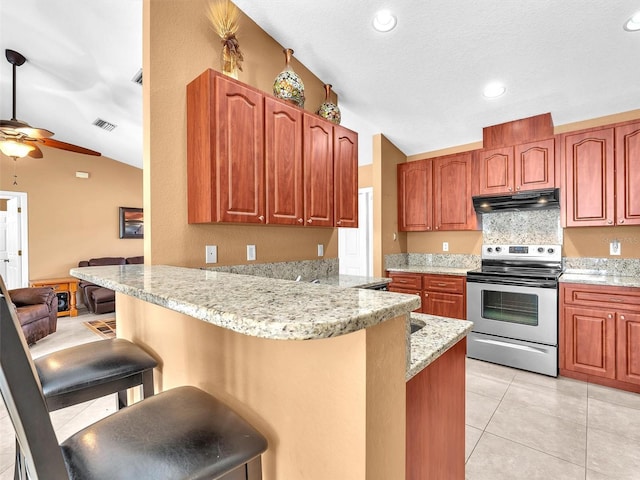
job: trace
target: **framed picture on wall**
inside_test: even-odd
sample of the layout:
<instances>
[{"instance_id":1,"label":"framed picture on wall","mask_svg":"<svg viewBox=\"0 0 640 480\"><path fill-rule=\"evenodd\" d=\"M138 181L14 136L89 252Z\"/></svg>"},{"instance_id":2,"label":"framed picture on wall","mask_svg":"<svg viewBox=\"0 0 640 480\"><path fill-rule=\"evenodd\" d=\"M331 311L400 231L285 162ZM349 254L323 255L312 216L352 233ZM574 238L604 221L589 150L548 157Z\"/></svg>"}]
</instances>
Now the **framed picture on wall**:
<instances>
[{"instance_id":1,"label":"framed picture on wall","mask_svg":"<svg viewBox=\"0 0 640 480\"><path fill-rule=\"evenodd\" d=\"M143 209L139 208L119 207L119 238L143 238L144 232L144 224Z\"/></svg>"}]
</instances>

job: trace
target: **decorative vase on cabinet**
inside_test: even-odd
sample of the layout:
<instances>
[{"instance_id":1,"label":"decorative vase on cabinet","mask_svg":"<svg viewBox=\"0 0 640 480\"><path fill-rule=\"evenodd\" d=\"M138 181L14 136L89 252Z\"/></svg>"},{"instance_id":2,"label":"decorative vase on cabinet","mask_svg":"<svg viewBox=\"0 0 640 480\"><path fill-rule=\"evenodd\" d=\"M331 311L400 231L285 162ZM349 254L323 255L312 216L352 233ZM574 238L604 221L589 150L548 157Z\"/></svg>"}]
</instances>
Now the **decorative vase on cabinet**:
<instances>
[{"instance_id":1,"label":"decorative vase on cabinet","mask_svg":"<svg viewBox=\"0 0 640 480\"><path fill-rule=\"evenodd\" d=\"M316 113L320 116L324 118L337 125L339 125L341 121L341 113L339 108L336 104L331 101L331 91L332 85L328 84L324 84L325 92L325 100L320 106Z\"/></svg>"},{"instance_id":2,"label":"decorative vase on cabinet","mask_svg":"<svg viewBox=\"0 0 640 480\"><path fill-rule=\"evenodd\" d=\"M289 101L298 106L304 108L305 97L304 96L304 85L302 80L293 70L290 64L292 55L295 52L291 49L284 49L283 51L285 55L285 68L279 73L274 82L273 89L273 94L278 98Z\"/></svg>"}]
</instances>

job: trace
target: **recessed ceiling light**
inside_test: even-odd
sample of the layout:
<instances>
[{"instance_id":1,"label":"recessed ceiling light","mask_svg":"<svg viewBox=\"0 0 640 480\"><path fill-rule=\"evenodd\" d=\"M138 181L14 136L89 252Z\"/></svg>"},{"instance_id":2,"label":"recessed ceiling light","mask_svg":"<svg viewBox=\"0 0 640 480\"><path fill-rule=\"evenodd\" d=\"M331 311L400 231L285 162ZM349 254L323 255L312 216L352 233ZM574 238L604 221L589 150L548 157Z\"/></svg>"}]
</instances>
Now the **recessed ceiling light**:
<instances>
[{"instance_id":1,"label":"recessed ceiling light","mask_svg":"<svg viewBox=\"0 0 640 480\"><path fill-rule=\"evenodd\" d=\"M373 21L373 25L374 29L380 32L386 32L390 31L395 28L397 24L397 20L396 16L392 14L390 10L380 10L375 14Z\"/></svg>"},{"instance_id":2,"label":"recessed ceiling light","mask_svg":"<svg viewBox=\"0 0 640 480\"><path fill-rule=\"evenodd\" d=\"M636 12L631 18L626 21L623 28L628 31L636 31L640 30L640 12Z\"/></svg>"},{"instance_id":3,"label":"recessed ceiling light","mask_svg":"<svg viewBox=\"0 0 640 480\"><path fill-rule=\"evenodd\" d=\"M487 98L496 98L502 95L506 92L506 88L503 84L497 83L491 83L484 88L483 95Z\"/></svg>"}]
</instances>

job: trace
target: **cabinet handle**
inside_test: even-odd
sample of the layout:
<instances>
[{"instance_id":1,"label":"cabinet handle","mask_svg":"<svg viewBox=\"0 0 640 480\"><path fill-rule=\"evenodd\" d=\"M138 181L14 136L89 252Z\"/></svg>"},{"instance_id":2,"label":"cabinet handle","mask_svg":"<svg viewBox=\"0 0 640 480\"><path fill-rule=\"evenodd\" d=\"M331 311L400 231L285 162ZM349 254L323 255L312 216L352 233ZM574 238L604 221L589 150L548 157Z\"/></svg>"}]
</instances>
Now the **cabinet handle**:
<instances>
[{"instance_id":1,"label":"cabinet handle","mask_svg":"<svg viewBox=\"0 0 640 480\"><path fill-rule=\"evenodd\" d=\"M339 221L336 222L337 225L340 225L342 223L340 219Z\"/></svg>"},{"instance_id":2,"label":"cabinet handle","mask_svg":"<svg viewBox=\"0 0 640 480\"><path fill-rule=\"evenodd\" d=\"M258 218L261 222L264 221L264 216L262 215L261 214Z\"/></svg>"},{"instance_id":3,"label":"cabinet handle","mask_svg":"<svg viewBox=\"0 0 640 480\"><path fill-rule=\"evenodd\" d=\"M299 223L303 223L303 219L302 218L298 218L297 221Z\"/></svg>"},{"instance_id":4,"label":"cabinet handle","mask_svg":"<svg viewBox=\"0 0 640 480\"><path fill-rule=\"evenodd\" d=\"M619 219L618 223L621 224L625 223L624 222L624 219Z\"/></svg>"},{"instance_id":5,"label":"cabinet handle","mask_svg":"<svg viewBox=\"0 0 640 480\"><path fill-rule=\"evenodd\" d=\"M510 187L509 186L508 191L512 191L512 188Z\"/></svg>"},{"instance_id":6,"label":"cabinet handle","mask_svg":"<svg viewBox=\"0 0 640 480\"><path fill-rule=\"evenodd\" d=\"M625 319L624 315L620 315L620 319L624 321Z\"/></svg>"},{"instance_id":7,"label":"cabinet handle","mask_svg":"<svg viewBox=\"0 0 640 480\"><path fill-rule=\"evenodd\" d=\"M609 301L611 302L622 303L624 300L625 299L615 298L610 298Z\"/></svg>"},{"instance_id":8,"label":"cabinet handle","mask_svg":"<svg viewBox=\"0 0 640 480\"><path fill-rule=\"evenodd\" d=\"M429 294L428 293L424 293L425 298L426 297L429 297Z\"/></svg>"},{"instance_id":9,"label":"cabinet handle","mask_svg":"<svg viewBox=\"0 0 640 480\"><path fill-rule=\"evenodd\" d=\"M521 187L519 186L515 188L517 189L515 190L518 190L519 191Z\"/></svg>"},{"instance_id":10,"label":"cabinet handle","mask_svg":"<svg viewBox=\"0 0 640 480\"><path fill-rule=\"evenodd\" d=\"M310 219L306 222L308 223L312 223L312 219Z\"/></svg>"},{"instance_id":11,"label":"cabinet handle","mask_svg":"<svg viewBox=\"0 0 640 480\"><path fill-rule=\"evenodd\" d=\"M609 314L608 313L607 318L611 319L612 317L613 319L612 315L613 314Z\"/></svg>"},{"instance_id":12,"label":"cabinet handle","mask_svg":"<svg viewBox=\"0 0 640 480\"><path fill-rule=\"evenodd\" d=\"M444 287L448 285L445 283L437 283L437 286Z\"/></svg>"},{"instance_id":13,"label":"cabinet handle","mask_svg":"<svg viewBox=\"0 0 640 480\"><path fill-rule=\"evenodd\" d=\"M614 223L613 222L612 220L608 220L607 223L608 224L610 225Z\"/></svg>"}]
</instances>

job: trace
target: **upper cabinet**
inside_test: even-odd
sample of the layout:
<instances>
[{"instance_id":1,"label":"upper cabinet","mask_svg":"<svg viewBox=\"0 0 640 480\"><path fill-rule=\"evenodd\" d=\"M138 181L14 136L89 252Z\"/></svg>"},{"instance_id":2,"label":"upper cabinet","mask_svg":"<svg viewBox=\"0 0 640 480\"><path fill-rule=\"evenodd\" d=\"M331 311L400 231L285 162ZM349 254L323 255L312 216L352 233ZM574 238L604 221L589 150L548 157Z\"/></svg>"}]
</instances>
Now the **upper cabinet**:
<instances>
[{"instance_id":1,"label":"upper cabinet","mask_svg":"<svg viewBox=\"0 0 640 480\"><path fill-rule=\"evenodd\" d=\"M433 205L432 160L421 160L407 163L402 163L397 166L398 198L398 231L430 231L433 227Z\"/></svg>"},{"instance_id":2,"label":"upper cabinet","mask_svg":"<svg viewBox=\"0 0 640 480\"><path fill-rule=\"evenodd\" d=\"M476 151L476 166L478 170L479 186L479 195L499 194L556 187L556 180L555 139L541 140L512 146Z\"/></svg>"},{"instance_id":3,"label":"upper cabinet","mask_svg":"<svg viewBox=\"0 0 640 480\"><path fill-rule=\"evenodd\" d=\"M562 135L563 153L562 167L565 178L565 191L563 195L563 221L565 227L589 226L640 225L640 123L633 123L570 133Z\"/></svg>"},{"instance_id":4,"label":"upper cabinet","mask_svg":"<svg viewBox=\"0 0 640 480\"><path fill-rule=\"evenodd\" d=\"M187 86L187 157L188 223L230 222L333 227L357 227L358 178L357 134L230 78L208 69Z\"/></svg>"},{"instance_id":5,"label":"upper cabinet","mask_svg":"<svg viewBox=\"0 0 640 480\"><path fill-rule=\"evenodd\" d=\"M398 227L400 231L465 230L473 230L478 228L477 216L473 208L471 197L473 192L472 153L463 153L402 164L398 164Z\"/></svg>"}]
</instances>

